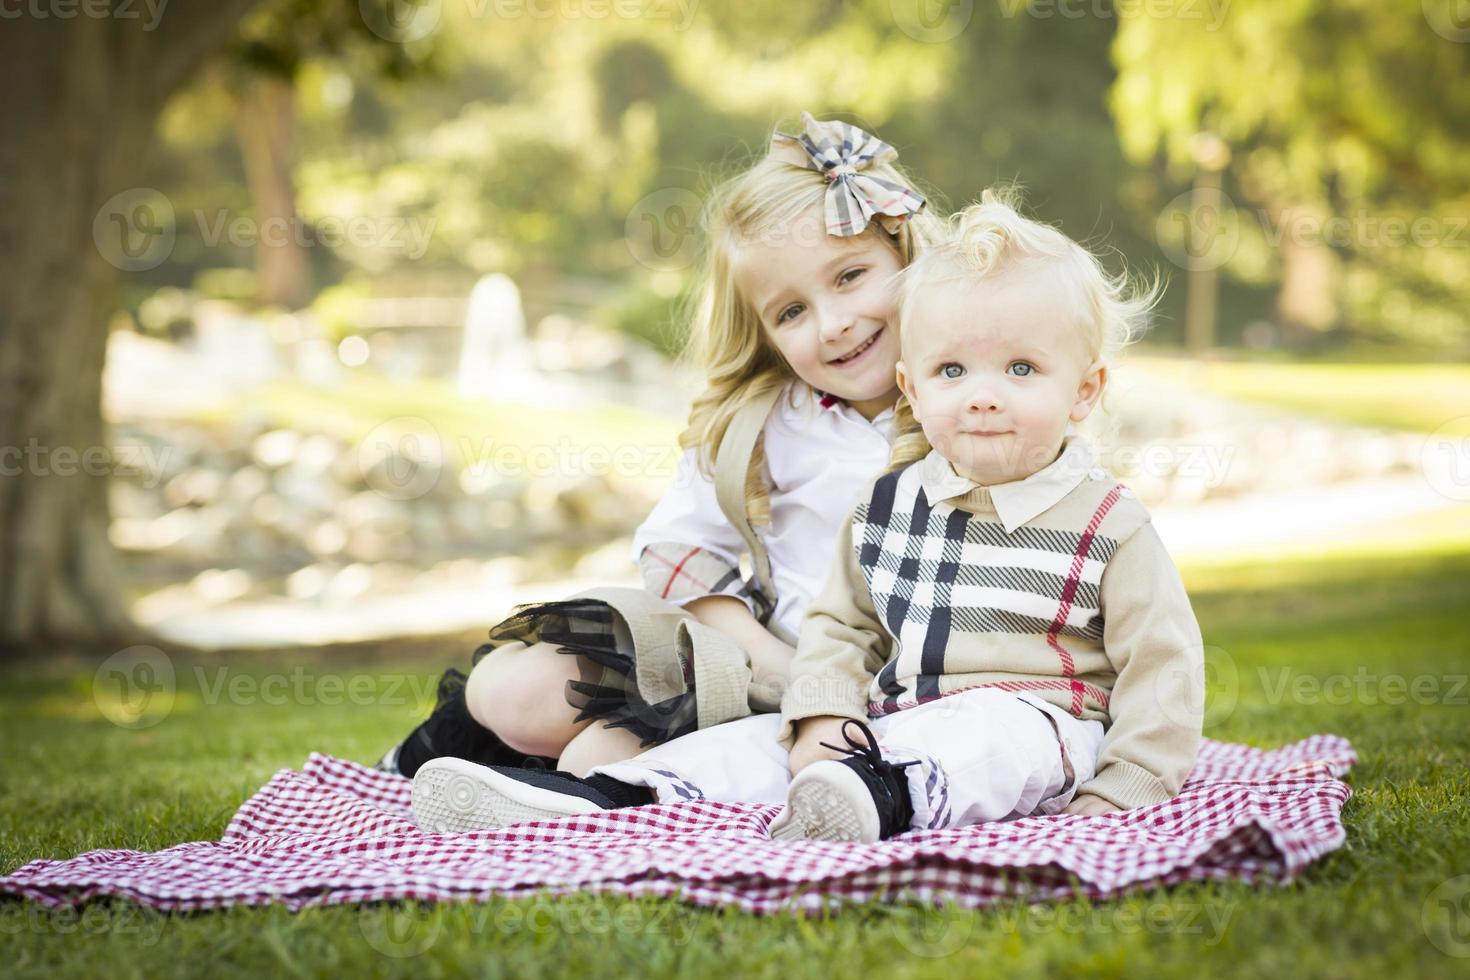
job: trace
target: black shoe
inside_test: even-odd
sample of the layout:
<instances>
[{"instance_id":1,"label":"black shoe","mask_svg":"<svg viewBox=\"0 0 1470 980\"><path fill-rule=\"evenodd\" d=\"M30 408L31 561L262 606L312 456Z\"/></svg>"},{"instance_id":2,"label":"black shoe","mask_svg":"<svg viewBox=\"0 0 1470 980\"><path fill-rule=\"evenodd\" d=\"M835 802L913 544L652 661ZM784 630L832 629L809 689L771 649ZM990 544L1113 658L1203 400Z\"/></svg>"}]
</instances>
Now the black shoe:
<instances>
[{"instance_id":1,"label":"black shoe","mask_svg":"<svg viewBox=\"0 0 1470 980\"><path fill-rule=\"evenodd\" d=\"M452 758L439 758L422 765L413 781L412 808L416 823L427 833L460 832L497 828L525 822L591 813L655 802L652 791L597 774L583 779L566 772L482 766Z\"/></svg>"},{"instance_id":2,"label":"black shoe","mask_svg":"<svg viewBox=\"0 0 1470 980\"><path fill-rule=\"evenodd\" d=\"M484 765L524 768L555 769L555 759L523 754L507 745L491 731L481 725L471 716L465 698L466 675L451 668L442 675L438 688L438 702L430 717L414 729L400 745L389 751L375 768L412 778L426 761L441 757L452 757ZM476 652L477 659L485 647Z\"/></svg>"},{"instance_id":3,"label":"black shoe","mask_svg":"<svg viewBox=\"0 0 1470 980\"><path fill-rule=\"evenodd\" d=\"M913 810L904 769L918 762L890 763L882 758L876 738L865 724L849 719L841 730L848 747L820 744L847 754L846 759L817 761L803 769L791 782L786 807L771 824L769 830L772 839L873 842L907 832L913 819ZM849 732L849 726L856 726L866 743L858 741Z\"/></svg>"}]
</instances>

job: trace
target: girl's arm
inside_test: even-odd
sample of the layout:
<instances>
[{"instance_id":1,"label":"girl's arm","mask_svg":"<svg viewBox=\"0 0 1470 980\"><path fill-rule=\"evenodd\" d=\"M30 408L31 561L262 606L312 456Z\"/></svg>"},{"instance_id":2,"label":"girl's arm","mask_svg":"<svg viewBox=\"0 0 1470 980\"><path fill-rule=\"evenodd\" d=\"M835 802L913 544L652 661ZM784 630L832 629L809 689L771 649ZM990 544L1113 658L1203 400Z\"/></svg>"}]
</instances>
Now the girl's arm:
<instances>
[{"instance_id":1,"label":"girl's arm","mask_svg":"<svg viewBox=\"0 0 1470 980\"><path fill-rule=\"evenodd\" d=\"M631 557L639 566L645 588L651 593L681 607L701 597L728 595L753 612L739 567L739 557L747 550L744 541L722 513L712 481L697 467L697 449L690 448L681 456L676 478L635 533Z\"/></svg>"},{"instance_id":2,"label":"girl's arm","mask_svg":"<svg viewBox=\"0 0 1470 980\"><path fill-rule=\"evenodd\" d=\"M808 606L800 634L797 654L792 663L790 684L782 701L782 725L777 739L793 753L793 767L805 753L823 735L832 736L840 727L840 718L866 721L870 684L891 653L890 640L873 606L869 589L853 549L851 514L839 527L834 564L820 595Z\"/></svg>"},{"instance_id":3,"label":"girl's arm","mask_svg":"<svg viewBox=\"0 0 1470 980\"><path fill-rule=\"evenodd\" d=\"M718 630L735 640L749 654L753 695L776 708L784 691L795 648L778 639L761 624L742 600L728 595L708 595L688 602L685 607L699 622Z\"/></svg>"}]
</instances>

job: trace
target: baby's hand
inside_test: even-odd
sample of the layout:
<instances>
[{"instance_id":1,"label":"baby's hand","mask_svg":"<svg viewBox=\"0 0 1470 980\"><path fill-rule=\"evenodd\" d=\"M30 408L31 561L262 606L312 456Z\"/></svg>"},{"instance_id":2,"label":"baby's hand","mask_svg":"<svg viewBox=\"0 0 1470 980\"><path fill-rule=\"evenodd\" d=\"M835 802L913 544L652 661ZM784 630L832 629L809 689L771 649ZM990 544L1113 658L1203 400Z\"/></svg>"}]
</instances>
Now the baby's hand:
<instances>
[{"instance_id":1,"label":"baby's hand","mask_svg":"<svg viewBox=\"0 0 1470 980\"><path fill-rule=\"evenodd\" d=\"M1091 794L1080 794L1065 808L1064 813L1091 816L1098 816L1116 812L1122 812L1121 808L1102 798Z\"/></svg>"},{"instance_id":2,"label":"baby's hand","mask_svg":"<svg viewBox=\"0 0 1470 980\"><path fill-rule=\"evenodd\" d=\"M797 724L797 735L789 757L789 769L793 777L811 763L822 760L844 758L846 753L823 746L822 742L840 746L846 744L841 732L846 718L831 716L817 716L800 720Z\"/></svg>"}]
</instances>

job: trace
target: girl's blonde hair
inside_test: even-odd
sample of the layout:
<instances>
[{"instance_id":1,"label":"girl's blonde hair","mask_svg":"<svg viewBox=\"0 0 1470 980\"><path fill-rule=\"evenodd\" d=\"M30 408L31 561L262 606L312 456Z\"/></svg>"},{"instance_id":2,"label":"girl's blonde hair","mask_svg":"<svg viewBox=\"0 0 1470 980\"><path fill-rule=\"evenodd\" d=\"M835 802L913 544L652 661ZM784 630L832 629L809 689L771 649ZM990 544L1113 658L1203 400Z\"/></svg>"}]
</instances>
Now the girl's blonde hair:
<instances>
[{"instance_id":1,"label":"girl's blonde hair","mask_svg":"<svg viewBox=\"0 0 1470 980\"><path fill-rule=\"evenodd\" d=\"M805 210L823 205L828 183L824 174L767 156L716 188L707 199L702 218L704 249L703 273L689 320L691 324L682 359L700 369L706 378L706 388L694 399L687 427L679 437L680 448L701 447L700 466L712 478L720 444L732 419L744 405L787 383L796 374L765 335L757 312L740 292L734 280L734 254L743 244L779 239ZM875 220L863 234L879 235L895 252L903 266L908 266L942 231L943 224L926 209L905 221L892 236ZM745 496L748 515L754 524L769 523L769 489L764 480L765 460L763 436L757 439L746 479ZM915 182L894 163L874 163L863 173L915 187Z\"/></svg>"},{"instance_id":2,"label":"girl's blonde hair","mask_svg":"<svg viewBox=\"0 0 1470 980\"><path fill-rule=\"evenodd\" d=\"M900 280L899 321L901 337L919 327L912 316L920 296L939 284L974 283L1001 276L1022 268L1042 268L1056 276L1063 292L1082 298L1082 316L1077 325L1083 332L1091 360L1109 360L1142 335L1163 288L1158 275L1146 287L1125 273L1109 274L1096 255L1051 226L1021 215L1021 195L1015 187L1004 186L985 190L980 200L949 218L944 238L903 271ZM887 472L898 470L927 456L932 448L906 397L901 396L895 408L894 442Z\"/></svg>"}]
</instances>

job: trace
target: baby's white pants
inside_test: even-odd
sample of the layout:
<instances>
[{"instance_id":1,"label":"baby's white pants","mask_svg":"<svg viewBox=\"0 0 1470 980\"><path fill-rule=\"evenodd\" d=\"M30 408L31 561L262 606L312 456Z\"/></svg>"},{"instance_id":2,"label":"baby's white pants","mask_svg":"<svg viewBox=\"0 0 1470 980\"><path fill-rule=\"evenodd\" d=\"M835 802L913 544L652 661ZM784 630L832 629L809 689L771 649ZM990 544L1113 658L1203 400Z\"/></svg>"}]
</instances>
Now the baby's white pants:
<instances>
[{"instance_id":1,"label":"baby's white pants","mask_svg":"<svg viewBox=\"0 0 1470 980\"><path fill-rule=\"evenodd\" d=\"M1078 787L1093 777L1104 731L1100 721L1083 721L1035 696L981 688L948 696L868 721L885 759L892 762L919 761L905 769L914 813L911 829L939 829L1062 810L1072 799ZM774 714L760 714L691 733L623 762L597 767L591 771L652 789L661 803L703 798L720 802L784 803L789 783L788 754L776 741L780 718Z\"/></svg>"}]
</instances>

